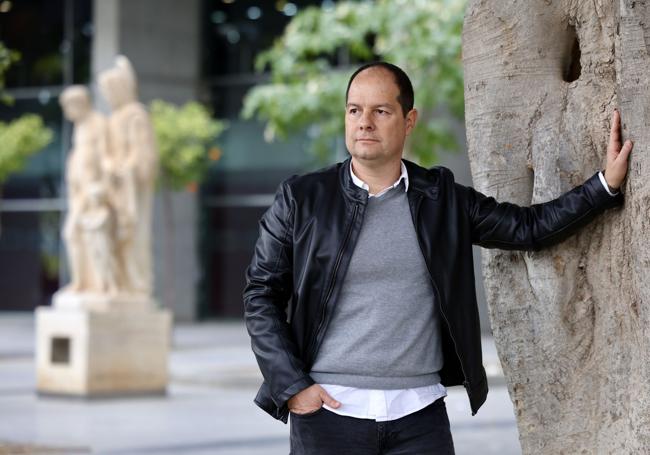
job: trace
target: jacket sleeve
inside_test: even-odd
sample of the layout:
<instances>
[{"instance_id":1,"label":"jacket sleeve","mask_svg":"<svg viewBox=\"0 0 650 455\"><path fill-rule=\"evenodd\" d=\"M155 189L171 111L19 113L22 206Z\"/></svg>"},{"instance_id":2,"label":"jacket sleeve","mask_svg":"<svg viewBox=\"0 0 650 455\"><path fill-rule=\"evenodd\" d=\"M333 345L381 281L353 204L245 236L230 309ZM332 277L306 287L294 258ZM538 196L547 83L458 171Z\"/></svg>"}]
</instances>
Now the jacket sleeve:
<instances>
[{"instance_id":1,"label":"jacket sleeve","mask_svg":"<svg viewBox=\"0 0 650 455\"><path fill-rule=\"evenodd\" d=\"M506 202L498 203L493 197L489 197L471 188L455 184L457 194L466 208L469 219L473 243L488 248L497 248L509 250L538 250L560 242L588 223L607 208L622 205L623 201L622 193L612 196L605 189L596 173L584 183L550 201L525 207Z\"/></svg>"},{"instance_id":2,"label":"jacket sleeve","mask_svg":"<svg viewBox=\"0 0 650 455\"><path fill-rule=\"evenodd\" d=\"M292 293L293 277L292 250L292 236L294 205L291 200L288 183L284 182L278 189L273 203L260 220L259 225L259 235L251 263L246 272L246 285L243 295L246 327L251 338L252 349L274 403L281 410L291 396L314 383L310 376L305 372L305 366L300 358L287 321L286 308Z\"/></svg>"}]
</instances>

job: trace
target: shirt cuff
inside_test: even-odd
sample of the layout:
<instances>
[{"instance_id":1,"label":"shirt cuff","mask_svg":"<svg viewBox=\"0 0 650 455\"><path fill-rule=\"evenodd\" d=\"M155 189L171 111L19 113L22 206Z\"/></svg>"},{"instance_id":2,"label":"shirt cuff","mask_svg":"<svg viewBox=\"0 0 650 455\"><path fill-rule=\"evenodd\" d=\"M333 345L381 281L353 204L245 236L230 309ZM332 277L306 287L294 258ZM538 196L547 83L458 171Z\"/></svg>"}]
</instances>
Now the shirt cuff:
<instances>
[{"instance_id":1,"label":"shirt cuff","mask_svg":"<svg viewBox=\"0 0 650 455\"><path fill-rule=\"evenodd\" d=\"M598 174L600 181L609 195L611 196L615 196L618 195L619 192L618 191L613 193L614 192L610 191L610 188L605 179L602 171L601 170Z\"/></svg>"}]
</instances>

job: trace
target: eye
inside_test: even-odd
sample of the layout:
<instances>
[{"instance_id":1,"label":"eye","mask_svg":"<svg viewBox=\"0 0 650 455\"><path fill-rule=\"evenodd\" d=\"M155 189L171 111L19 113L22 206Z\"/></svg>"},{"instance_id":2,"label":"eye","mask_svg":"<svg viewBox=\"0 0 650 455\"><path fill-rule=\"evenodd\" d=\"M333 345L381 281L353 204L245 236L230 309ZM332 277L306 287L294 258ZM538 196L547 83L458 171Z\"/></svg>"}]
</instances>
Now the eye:
<instances>
[{"instance_id":1,"label":"eye","mask_svg":"<svg viewBox=\"0 0 650 455\"><path fill-rule=\"evenodd\" d=\"M377 113L381 115L385 115L390 113L389 112L383 109L377 109Z\"/></svg>"},{"instance_id":2,"label":"eye","mask_svg":"<svg viewBox=\"0 0 650 455\"><path fill-rule=\"evenodd\" d=\"M357 113L358 111L358 109L353 107L348 110L348 113L353 115Z\"/></svg>"}]
</instances>

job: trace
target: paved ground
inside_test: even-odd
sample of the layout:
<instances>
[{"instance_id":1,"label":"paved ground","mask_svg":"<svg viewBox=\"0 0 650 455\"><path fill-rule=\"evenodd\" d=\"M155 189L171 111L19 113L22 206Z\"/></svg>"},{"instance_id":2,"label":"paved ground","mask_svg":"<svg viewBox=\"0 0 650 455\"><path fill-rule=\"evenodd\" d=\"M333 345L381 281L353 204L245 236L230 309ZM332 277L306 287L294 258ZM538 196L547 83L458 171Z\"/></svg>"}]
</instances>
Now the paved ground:
<instances>
[{"instance_id":1,"label":"paved ground","mask_svg":"<svg viewBox=\"0 0 650 455\"><path fill-rule=\"evenodd\" d=\"M170 360L171 382L167 396L124 399L87 400L38 397L35 393L33 354L33 319L30 314L0 313L0 454L77 454L132 455L146 454L203 455L271 455L288 453L288 426L274 420L253 405L252 400L260 379L243 324L237 321L180 325L175 328L172 354ZM484 357L490 380L491 391L486 403L477 416L472 417L463 388L451 388L446 402L458 455L515 455L520 453L512 407L500 373L492 340L484 338Z\"/></svg>"}]
</instances>

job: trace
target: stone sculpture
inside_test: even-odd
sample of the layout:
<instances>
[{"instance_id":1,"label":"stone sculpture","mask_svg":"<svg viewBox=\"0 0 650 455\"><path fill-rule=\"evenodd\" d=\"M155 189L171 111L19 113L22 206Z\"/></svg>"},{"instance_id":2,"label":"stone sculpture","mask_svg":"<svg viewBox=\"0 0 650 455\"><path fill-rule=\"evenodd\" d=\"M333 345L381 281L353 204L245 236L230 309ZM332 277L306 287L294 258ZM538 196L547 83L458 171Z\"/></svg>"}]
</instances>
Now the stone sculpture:
<instances>
[{"instance_id":1,"label":"stone sculpture","mask_svg":"<svg viewBox=\"0 0 650 455\"><path fill-rule=\"evenodd\" d=\"M80 215L78 223L81 231L81 235L87 256L91 258L88 262L88 268L84 271L93 276L95 281L95 290L102 293L115 294L119 291L121 280L121 265L118 260L116 245L117 223L115 212L107 197L106 186L99 182L95 182L89 186L86 205Z\"/></svg>"},{"instance_id":2,"label":"stone sculpture","mask_svg":"<svg viewBox=\"0 0 650 455\"><path fill-rule=\"evenodd\" d=\"M140 297L150 297L152 293L151 226L153 194L158 158L151 121L145 107L138 102L136 77L127 58L119 55L114 66L99 75L99 88L112 109L107 121L100 113L93 110L87 89L79 85L66 88L59 98L64 114L74 125L73 140L66 171L69 207L63 235L67 248L72 282L55 297L55 301L70 301L76 293L89 293L103 295L119 294ZM97 224L100 211L104 218L101 225L90 227L92 217Z\"/></svg>"},{"instance_id":3,"label":"stone sculpture","mask_svg":"<svg viewBox=\"0 0 650 455\"><path fill-rule=\"evenodd\" d=\"M150 116L144 107L137 99L137 85L135 75L130 63L126 57L118 56L114 67L101 73L99 79L99 88L112 110L108 120L108 136L109 152L106 158L107 166L110 177L110 198L117 211L119 235L125 275L125 283L132 292L150 295L152 290L151 227L152 202L158 159Z\"/></svg>"},{"instance_id":4,"label":"stone sculpture","mask_svg":"<svg viewBox=\"0 0 650 455\"><path fill-rule=\"evenodd\" d=\"M108 119L93 110L87 88L73 85L62 92L60 101L64 114L74 125L72 147L66 166L69 207L63 231L70 265L71 283L54 295L52 307L39 307L36 312L37 341L36 358L38 392L42 394L98 396L140 393L164 393L168 382L167 363L172 316L168 310L158 308L152 294L151 226L154 183L158 161L152 126L147 110L137 101L136 77L129 61L120 55L113 66L99 75L99 87L112 109Z\"/></svg>"},{"instance_id":5,"label":"stone sculpture","mask_svg":"<svg viewBox=\"0 0 650 455\"><path fill-rule=\"evenodd\" d=\"M60 103L65 117L74 124L72 146L66 165L66 179L68 191L68 210L63 231L63 236L67 249L71 283L63 290L69 292L102 291L100 284L101 277L92 273L93 268L90 263L94 258L89 253L89 247L82 234L80 220L89 203L88 190L91 185L104 185L104 173L102 169L102 161L107 152L106 121L103 115L93 110L88 89L79 85L66 88L60 96Z\"/></svg>"}]
</instances>

